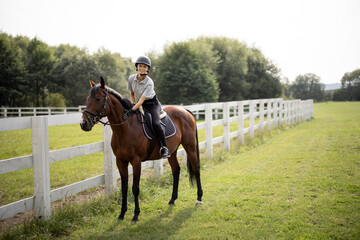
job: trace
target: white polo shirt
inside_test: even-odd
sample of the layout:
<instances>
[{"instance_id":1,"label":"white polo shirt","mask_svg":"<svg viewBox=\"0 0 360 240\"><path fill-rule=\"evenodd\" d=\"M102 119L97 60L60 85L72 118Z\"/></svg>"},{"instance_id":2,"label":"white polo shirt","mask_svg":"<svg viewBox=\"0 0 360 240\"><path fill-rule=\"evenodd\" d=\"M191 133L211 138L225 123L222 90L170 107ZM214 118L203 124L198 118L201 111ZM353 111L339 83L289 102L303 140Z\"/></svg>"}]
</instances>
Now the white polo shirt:
<instances>
[{"instance_id":1,"label":"white polo shirt","mask_svg":"<svg viewBox=\"0 0 360 240\"><path fill-rule=\"evenodd\" d=\"M129 92L130 90L134 91L135 95L138 99L142 96L143 96L147 99L152 99L156 94L154 88L154 84L152 79L147 75L144 80L140 82L137 78L137 74L132 74L128 79L128 88Z\"/></svg>"}]
</instances>

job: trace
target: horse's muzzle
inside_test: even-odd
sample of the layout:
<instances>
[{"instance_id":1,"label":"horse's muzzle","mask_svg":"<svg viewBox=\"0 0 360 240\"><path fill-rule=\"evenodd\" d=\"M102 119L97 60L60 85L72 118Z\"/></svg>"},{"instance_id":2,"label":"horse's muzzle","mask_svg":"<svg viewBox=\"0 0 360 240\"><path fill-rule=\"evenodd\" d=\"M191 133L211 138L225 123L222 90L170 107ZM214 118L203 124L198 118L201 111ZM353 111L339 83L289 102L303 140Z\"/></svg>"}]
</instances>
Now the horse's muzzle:
<instances>
[{"instance_id":1,"label":"horse's muzzle","mask_svg":"<svg viewBox=\"0 0 360 240\"><path fill-rule=\"evenodd\" d=\"M87 119L83 118L82 117L80 124L82 130L86 131L90 131L92 130L93 124L90 123Z\"/></svg>"}]
</instances>

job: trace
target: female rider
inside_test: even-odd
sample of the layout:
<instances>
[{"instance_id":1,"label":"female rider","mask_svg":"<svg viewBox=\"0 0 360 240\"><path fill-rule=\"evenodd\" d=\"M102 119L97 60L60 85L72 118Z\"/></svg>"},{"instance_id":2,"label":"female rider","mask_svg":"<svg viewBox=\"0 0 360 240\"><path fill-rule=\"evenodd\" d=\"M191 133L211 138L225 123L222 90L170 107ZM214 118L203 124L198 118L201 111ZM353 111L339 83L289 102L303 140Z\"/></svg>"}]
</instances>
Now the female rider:
<instances>
[{"instance_id":1,"label":"female rider","mask_svg":"<svg viewBox=\"0 0 360 240\"><path fill-rule=\"evenodd\" d=\"M130 99L131 103L135 105L131 109L126 111L123 115L123 119L126 120L130 114L136 110L141 106L147 110L151 114L152 118L153 128L157 137L159 138L161 147L160 150L160 154L161 158L165 158L170 157L170 153L167 147L165 138L164 133L161 127L160 122L160 114L161 106L157 98L155 93L153 80L148 76L149 71L151 67L151 62L149 58L145 56L140 56L136 61L135 65L137 73L132 75L128 79L128 89L130 92ZM137 103L135 104L135 97L139 99Z\"/></svg>"}]
</instances>

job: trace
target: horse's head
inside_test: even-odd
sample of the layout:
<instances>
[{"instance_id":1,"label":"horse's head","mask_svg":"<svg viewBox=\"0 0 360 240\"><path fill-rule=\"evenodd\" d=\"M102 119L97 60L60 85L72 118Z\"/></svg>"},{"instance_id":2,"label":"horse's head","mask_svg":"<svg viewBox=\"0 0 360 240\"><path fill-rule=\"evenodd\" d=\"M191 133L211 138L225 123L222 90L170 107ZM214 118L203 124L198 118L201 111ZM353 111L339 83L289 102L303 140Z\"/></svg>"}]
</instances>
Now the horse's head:
<instances>
[{"instance_id":1,"label":"horse's head","mask_svg":"<svg viewBox=\"0 0 360 240\"><path fill-rule=\"evenodd\" d=\"M95 124L100 121L101 118L109 115L111 111L111 108L109 104L108 90L105 84L105 80L100 76L100 84L96 85L94 82L90 80L90 85L92 88L88 97L86 101L87 103L86 108L83 112L82 118L80 124L82 130L86 131L90 131Z\"/></svg>"}]
</instances>

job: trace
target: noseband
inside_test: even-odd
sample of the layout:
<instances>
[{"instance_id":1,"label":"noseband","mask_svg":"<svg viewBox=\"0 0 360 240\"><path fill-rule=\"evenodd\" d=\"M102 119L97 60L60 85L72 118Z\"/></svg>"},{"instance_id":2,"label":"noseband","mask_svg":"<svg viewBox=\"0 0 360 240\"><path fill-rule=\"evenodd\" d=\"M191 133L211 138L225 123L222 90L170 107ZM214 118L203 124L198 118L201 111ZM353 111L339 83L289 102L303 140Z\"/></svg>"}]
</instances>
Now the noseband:
<instances>
[{"instance_id":1,"label":"noseband","mask_svg":"<svg viewBox=\"0 0 360 240\"><path fill-rule=\"evenodd\" d=\"M107 104L108 98L109 98L108 95L109 94L108 89L105 90L101 88L98 89L105 93L105 100L103 105L99 113L97 114L86 109L83 112L87 118L87 119L91 125L92 128L96 123L100 122L101 124L106 125L119 126L125 123L125 121L122 122L118 124L110 124L109 121L107 122L106 123L101 121L101 118L104 117L103 114ZM94 117L95 118L91 119L88 114L90 114L94 116ZM110 112L112 112L112 108L110 103Z\"/></svg>"}]
</instances>

